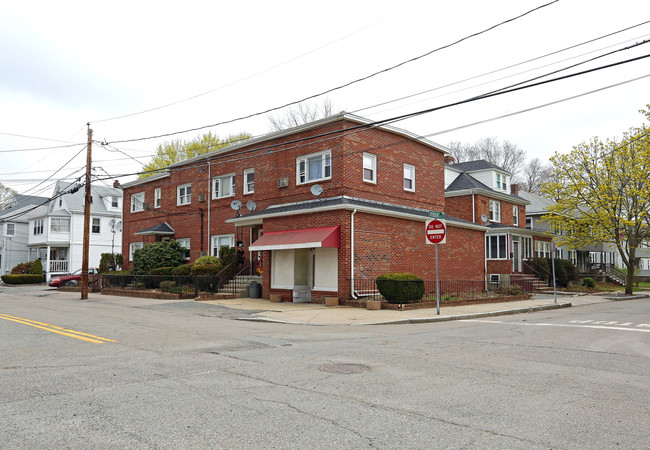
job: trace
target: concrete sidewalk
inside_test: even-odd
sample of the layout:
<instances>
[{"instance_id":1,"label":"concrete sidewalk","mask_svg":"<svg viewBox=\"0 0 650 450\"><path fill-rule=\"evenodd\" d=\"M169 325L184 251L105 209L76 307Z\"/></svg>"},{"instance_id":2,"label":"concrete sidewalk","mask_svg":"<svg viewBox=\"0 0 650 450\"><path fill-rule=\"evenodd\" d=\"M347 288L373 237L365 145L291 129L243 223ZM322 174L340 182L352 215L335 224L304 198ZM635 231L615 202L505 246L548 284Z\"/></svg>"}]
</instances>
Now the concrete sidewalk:
<instances>
[{"instance_id":1,"label":"concrete sidewalk","mask_svg":"<svg viewBox=\"0 0 650 450\"><path fill-rule=\"evenodd\" d=\"M460 306L440 306L440 316L435 308L403 311L385 310L372 311L360 308L339 306L335 307L328 307L318 304L281 302L283 303L273 303L264 299L243 298L228 300L215 300L203 301L204 303L215 304L235 309L263 311L240 320L311 325L364 325L418 323L455 320L530 312L612 301L601 295L559 296L556 304L552 295L541 294L527 300L498 303L477 304Z\"/></svg>"}]
</instances>

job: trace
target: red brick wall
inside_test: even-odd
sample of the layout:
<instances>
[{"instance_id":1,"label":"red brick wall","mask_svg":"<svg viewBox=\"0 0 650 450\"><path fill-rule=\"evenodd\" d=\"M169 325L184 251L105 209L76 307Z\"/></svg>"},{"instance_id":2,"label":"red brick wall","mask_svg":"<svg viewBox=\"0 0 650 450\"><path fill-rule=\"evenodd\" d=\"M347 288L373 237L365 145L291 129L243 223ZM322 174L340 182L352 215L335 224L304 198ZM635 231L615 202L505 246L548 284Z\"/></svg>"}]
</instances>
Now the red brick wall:
<instances>
[{"instance_id":1,"label":"red brick wall","mask_svg":"<svg viewBox=\"0 0 650 450\"><path fill-rule=\"evenodd\" d=\"M453 197L446 197L446 213L454 217L460 218L465 220L472 221L472 194ZM489 219L489 203L490 197L476 193L474 196L474 207L475 209L474 222L482 225L481 215L485 214ZM498 200L501 205L501 219L499 223L505 225L514 226L513 203L502 200ZM517 205L519 212L518 228L526 228L525 217L525 206L521 205Z\"/></svg>"},{"instance_id":2,"label":"red brick wall","mask_svg":"<svg viewBox=\"0 0 650 450\"><path fill-rule=\"evenodd\" d=\"M266 209L269 205L315 199L310 190L314 183L296 185L296 157L331 149L332 179L318 182L324 189L323 198L346 195L431 209L443 210L444 205L442 153L419 143L385 131L375 129L333 138L319 138L310 142L308 138L358 125L350 122L342 121L229 152L208 163L203 161L192 163L173 169L168 177L124 189L124 208L122 252L125 256L125 269L131 268L128 258L129 244L133 242L153 242L155 237L135 236L134 232L165 222L169 223L175 231L174 238L191 238L191 260L195 259L203 252L211 252L211 236L236 233L234 225L224 222L235 215L229 204L236 199L245 204L251 200L256 202L258 210ZM208 194L208 187L213 177L230 174L236 174L236 196L212 200ZM378 156L378 185L369 185L362 181L362 154L365 150ZM403 163L416 165L415 193L403 190ZM145 203L151 204L151 209L130 214L131 194L145 192ZM191 182L192 194L191 204L177 207L177 186ZM243 170L255 168L255 193L243 195ZM162 188L162 206L154 209L154 188ZM247 227L236 239L243 238L246 248L250 242L250 232ZM278 178L287 178L289 187L277 188ZM199 202L199 194L205 194L207 201ZM208 203L210 207L210 223L208 223ZM240 212L247 213L245 206ZM253 242L258 234L254 233Z\"/></svg>"}]
</instances>

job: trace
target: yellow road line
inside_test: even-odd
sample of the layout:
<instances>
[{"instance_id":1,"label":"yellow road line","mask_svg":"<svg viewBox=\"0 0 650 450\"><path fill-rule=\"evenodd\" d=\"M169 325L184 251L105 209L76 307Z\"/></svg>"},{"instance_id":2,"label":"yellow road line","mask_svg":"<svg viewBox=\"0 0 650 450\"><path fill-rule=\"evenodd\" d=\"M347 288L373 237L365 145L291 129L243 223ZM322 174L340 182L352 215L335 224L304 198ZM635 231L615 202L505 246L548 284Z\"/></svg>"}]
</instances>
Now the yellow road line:
<instances>
[{"instance_id":1,"label":"yellow road line","mask_svg":"<svg viewBox=\"0 0 650 450\"><path fill-rule=\"evenodd\" d=\"M114 340L76 331L53 325L28 319L8 315L4 314L0 314L0 319L3 319L31 326L48 331L59 334L78 339L94 343L118 342Z\"/></svg>"}]
</instances>

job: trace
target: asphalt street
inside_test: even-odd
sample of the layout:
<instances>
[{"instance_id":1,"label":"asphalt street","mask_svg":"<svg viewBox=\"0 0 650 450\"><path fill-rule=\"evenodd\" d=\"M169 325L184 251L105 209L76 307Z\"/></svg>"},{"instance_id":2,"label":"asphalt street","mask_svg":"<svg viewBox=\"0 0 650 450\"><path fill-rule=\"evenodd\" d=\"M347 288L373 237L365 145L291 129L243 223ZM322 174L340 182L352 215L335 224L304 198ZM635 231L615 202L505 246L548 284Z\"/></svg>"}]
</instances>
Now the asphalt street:
<instances>
[{"instance_id":1,"label":"asphalt street","mask_svg":"<svg viewBox=\"0 0 650 450\"><path fill-rule=\"evenodd\" d=\"M450 322L367 326L311 326L239 320L257 312L198 302L107 297L93 294L87 302L73 294L44 289L0 289L0 441L5 448L579 448L649 448L650 301L642 300L617 301L540 312Z\"/></svg>"}]
</instances>

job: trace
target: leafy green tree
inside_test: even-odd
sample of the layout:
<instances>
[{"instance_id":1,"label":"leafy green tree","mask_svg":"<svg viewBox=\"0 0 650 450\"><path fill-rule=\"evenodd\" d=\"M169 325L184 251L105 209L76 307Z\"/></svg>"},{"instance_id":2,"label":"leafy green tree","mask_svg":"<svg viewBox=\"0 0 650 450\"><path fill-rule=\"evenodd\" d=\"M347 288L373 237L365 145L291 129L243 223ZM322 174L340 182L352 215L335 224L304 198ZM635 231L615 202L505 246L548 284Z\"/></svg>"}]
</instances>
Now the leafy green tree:
<instances>
[{"instance_id":1,"label":"leafy green tree","mask_svg":"<svg viewBox=\"0 0 650 450\"><path fill-rule=\"evenodd\" d=\"M120 270L123 264L123 258L122 254L106 253L102 253L100 259L99 269L100 273L110 272Z\"/></svg>"},{"instance_id":2,"label":"leafy green tree","mask_svg":"<svg viewBox=\"0 0 650 450\"><path fill-rule=\"evenodd\" d=\"M165 241L147 244L141 248L136 250L133 255L133 273L137 275L143 275L147 274L153 269L160 267L177 267L185 262L184 256L185 252L178 242L174 240L169 241Z\"/></svg>"},{"instance_id":3,"label":"leafy green tree","mask_svg":"<svg viewBox=\"0 0 650 450\"><path fill-rule=\"evenodd\" d=\"M550 207L545 219L553 228L567 231L555 240L563 247L578 248L602 242L612 244L618 251L627 269L625 293L631 294L633 290L634 270L638 248L650 239L650 129L644 124L640 127L631 129L625 133L620 143L610 140L602 141L595 136L590 142L580 144L567 154L556 153L551 159L553 166L553 180L544 184L543 193L556 200L556 204ZM640 111L650 120L650 109Z\"/></svg>"},{"instance_id":4,"label":"leafy green tree","mask_svg":"<svg viewBox=\"0 0 650 450\"><path fill-rule=\"evenodd\" d=\"M164 143L158 146L156 153L148 164L144 166L143 171L153 171L157 169L162 169L169 165L233 145L250 139L252 135L244 132L221 139L209 132L195 138L190 141L183 141L179 139ZM140 174L139 178L144 178L154 174L154 172Z\"/></svg>"}]
</instances>

